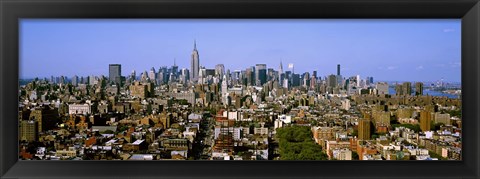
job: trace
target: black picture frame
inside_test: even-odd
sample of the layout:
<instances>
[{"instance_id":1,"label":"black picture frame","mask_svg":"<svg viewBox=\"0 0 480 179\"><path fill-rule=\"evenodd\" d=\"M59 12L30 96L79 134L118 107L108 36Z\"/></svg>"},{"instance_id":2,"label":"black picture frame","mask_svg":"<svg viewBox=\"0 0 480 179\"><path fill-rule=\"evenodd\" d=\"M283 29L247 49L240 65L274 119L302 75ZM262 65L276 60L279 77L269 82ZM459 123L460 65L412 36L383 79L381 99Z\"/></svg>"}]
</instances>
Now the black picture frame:
<instances>
[{"instance_id":1,"label":"black picture frame","mask_svg":"<svg viewBox=\"0 0 480 179\"><path fill-rule=\"evenodd\" d=\"M1 33L0 90L0 177L5 178L172 178L191 178L195 177L208 178L465 178L480 178L479 165L479 113L480 91L479 87L480 35L480 5L477 0L298 0L170 0L129 0L125 1L113 0L96 1L92 0L1 0L0 5ZM462 74L463 140L462 161L308 161L237 161L233 162L223 161L18 161L18 110L19 30L19 18L228 18L369 18L395 19L400 18L462 18L462 51Z\"/></svg>"}]
</instances>

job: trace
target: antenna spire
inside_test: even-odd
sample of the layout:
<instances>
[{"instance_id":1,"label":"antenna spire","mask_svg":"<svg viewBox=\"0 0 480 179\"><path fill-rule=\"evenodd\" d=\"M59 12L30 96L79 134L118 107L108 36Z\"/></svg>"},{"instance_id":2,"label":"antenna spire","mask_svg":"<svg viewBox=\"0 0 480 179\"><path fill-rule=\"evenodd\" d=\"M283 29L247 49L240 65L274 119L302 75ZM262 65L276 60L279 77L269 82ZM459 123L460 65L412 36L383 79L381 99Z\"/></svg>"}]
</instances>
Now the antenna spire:
<instances>
[{"instance_id":1,"label":"antenna spire","mask_svg":"<svg viewBox=\"0 0 480 179\"><path fill-rule=\"evenodd\" d=\"M196 45L196 39L194 39L194 50L197 50Z\"/></svg>"}]
</instances>

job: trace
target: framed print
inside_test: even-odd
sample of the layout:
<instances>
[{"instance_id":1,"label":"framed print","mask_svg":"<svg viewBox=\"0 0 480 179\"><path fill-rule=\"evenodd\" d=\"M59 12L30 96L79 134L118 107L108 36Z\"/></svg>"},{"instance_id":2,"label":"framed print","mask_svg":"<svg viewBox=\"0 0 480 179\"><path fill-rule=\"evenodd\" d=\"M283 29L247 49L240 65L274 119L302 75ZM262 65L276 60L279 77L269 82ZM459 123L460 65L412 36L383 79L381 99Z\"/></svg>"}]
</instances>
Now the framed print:
<instances>
[{"instance_id":1,"label":"framed print","mask_svg":"<svg viewBox=\"0 0 480 179\"><path fill-rule=\"evenodd\" d=\"M478 80L479 8L478 1L307 1L297 2L277 1L140 1L5 1L2 6L1 102L1 176L7 178L119 178L188 178L192 177L225 178L423 178L478 178Z\"/></svg>"}]
</instances>

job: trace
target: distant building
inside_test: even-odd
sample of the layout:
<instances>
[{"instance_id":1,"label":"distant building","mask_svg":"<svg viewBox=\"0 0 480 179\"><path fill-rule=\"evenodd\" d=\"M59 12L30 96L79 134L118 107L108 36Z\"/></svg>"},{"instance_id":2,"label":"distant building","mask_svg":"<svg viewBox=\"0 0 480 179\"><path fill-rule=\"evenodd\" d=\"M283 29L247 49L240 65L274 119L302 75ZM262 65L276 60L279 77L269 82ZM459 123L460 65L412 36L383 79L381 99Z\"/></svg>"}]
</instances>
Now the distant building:
<instances>
[{"instance_id":1,"label":"distant building","mask_svg":"<svg viewBox=\"0 0 480 179\"><path fill-rule=\"evenodd\" d=\"M415 95L420 96L424 95L423 94L423 83L421 82L416 82L415 85Z\"/></svg>"},{"instance_id":2,"label":"distant building","mask_svg":"<svg viewBox=\"0 0 480 179\"><path fill-rule=\"evenodd\" d=\"M152 67L149 72L148 75L149 80L152 82L156 82L156 76L157 78L156 72L154 67Z\"/></svg>"},{"instance_id":3,"label":"distant building","mask_svg":"<svg viewBox=\"0 0 480 179\"><path fill-rule=\"evenodd\" d=\"M266 83L267 77L267 71L266 64L256 64L255 72L256 76L255 77L255 81L257 86L260 86Z\"/></svg>"},{"instance_id":4,"label":"distant building","mask_svg":"<svg viewBox=\"0 0 480 179\"><path fill-rule=\"evenodd\" d=\"M337 76L340 76L341 75L340 70L340 64L337 64Z\"/></svg>"},{"instance_id":5,"label":"distant building","mask_svg":"<svg viewBox=\"0 0 480 179\"><path fill-rule=\"evenodd\" d=\"M200 67L199 69L199 55L198 51L196 47L196 41L194 41L194 48L191 57L191 64L190 75L190 79L193 81L197 81L198 79Z\"/></svg>"},{"instance_id":6,"label":"distant building","mask_svg":"<svg viewBox=\"0 0 480 179\"><path fill-rule=\"evenodd\" d=\"M404 82L402 85L403 90L401 91L403 91L403 95L411 95L412 93L411 83L409 82Z\"/></svg>"},{"instance_id":7,"label":"distant building","mask_svg":"<svg viewBox=\"0 0 480 179\"><path fill-rule=\"evenodd\" d=\"M109 81L117 84L121 84L121 65L119 64L110 64L109 67Z\"/></svg>"},{"instance_id":8,"label":"distant building","mask_svg":"<svg viewBox=\"0 0 480 179\"><path fill-rule=\"evenodd\" d=\"M225 75L225 69L224 64L217 64L215 67L215 76L222 77Z\"/></svg>"},{"instance_id":9,"label":"distant building","mask_svg":"<svg viewBox=\"0 0 480 179\"><path fill-rule=\"evenodd\" d=\"M74 86L77 86L79 82L79 79L77 75L74 75L71 80L71 84Z\"/></svg>"},{"instance_id":10,"label":"distant building","mask_svg":"<svg viewBox=\"0 0 480 179\"><path fill-rule=\"evenodd\" d=\"M296 87L300 86L300 75L298 74L293 74L291 75L292 77L292 87Z\"/></svg>"},{"instance_id":11,"label":"distant building","mask_svg":"<svg viewBox=\"0 0 480 179\"><path fill-rule=\"evenodd\" d=\"M328 79L328 87L329 87L333 88L337 86L337 82L338 82L336 78L338 76L336 76L332 74L333 75L329 75L327 81Z\"/></svg>"}]
</instances>

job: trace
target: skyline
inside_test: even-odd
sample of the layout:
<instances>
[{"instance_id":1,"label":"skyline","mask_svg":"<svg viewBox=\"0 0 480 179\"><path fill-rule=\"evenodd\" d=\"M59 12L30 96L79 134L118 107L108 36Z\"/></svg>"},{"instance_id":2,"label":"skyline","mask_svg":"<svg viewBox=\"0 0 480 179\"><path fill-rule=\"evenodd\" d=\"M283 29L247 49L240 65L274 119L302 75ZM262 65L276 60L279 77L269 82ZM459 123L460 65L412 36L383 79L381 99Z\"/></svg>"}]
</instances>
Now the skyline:
<instances>
[{"instance_id":1,"label":"skyline","mask_svg":"<svg viewBox=\"0 0 480 179\"><path fill-rule=\"evenodd\" d=\"M436 81L442 78L446 81L461 82L460 71L460 20L303 20L90 20L43 20L21 19L20 24L20 78L46 77L63 75L69 78L73 76L108 75L108 64L122 64L122 76L127 76L133 69L139 74L153 67L157 70L162 66L172 66L175 60L179 68L190 68L190 58L196 41L201 66L212 69L217 64L225 64L225 69L236 70L243 70L258 63L267 64L267 68L278 70L281 61L286 72L289 63L295 64L295 73L318 71L320 77L336 73L336 65L341 64L343 77L358 75L362 77L373 76L376 81ZM318 60L312 64L311 59Z\"/></svg>"}]
</instances>

